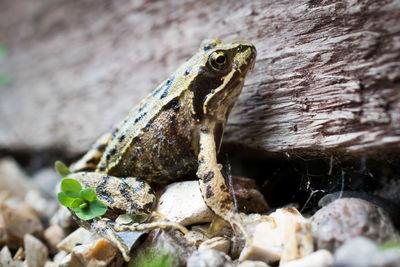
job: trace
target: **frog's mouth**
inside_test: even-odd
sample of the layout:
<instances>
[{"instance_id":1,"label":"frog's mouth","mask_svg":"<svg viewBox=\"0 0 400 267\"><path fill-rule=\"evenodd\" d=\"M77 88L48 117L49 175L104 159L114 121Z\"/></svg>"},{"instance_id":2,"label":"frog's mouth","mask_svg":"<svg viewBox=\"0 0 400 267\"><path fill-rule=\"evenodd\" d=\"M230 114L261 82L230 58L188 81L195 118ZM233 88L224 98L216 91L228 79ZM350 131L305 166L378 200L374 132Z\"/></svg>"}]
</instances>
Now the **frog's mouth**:
<instances>
[{"instance_id":1,"label":"frog's mouth","mask_svg":"<svg viewBox=\"0 0 400 267\"><path fill-rule=\"evenodd\" d=\"M223 90L216 91L213 95L206 99L203 108L204 115L213 117L214 119L221 120L225 120L227 117L230 110L234 104L241 92L244 83L244 79L239 78L237 79L230 79L226 85L226 88Z\"/></svg>"}]
</instances>

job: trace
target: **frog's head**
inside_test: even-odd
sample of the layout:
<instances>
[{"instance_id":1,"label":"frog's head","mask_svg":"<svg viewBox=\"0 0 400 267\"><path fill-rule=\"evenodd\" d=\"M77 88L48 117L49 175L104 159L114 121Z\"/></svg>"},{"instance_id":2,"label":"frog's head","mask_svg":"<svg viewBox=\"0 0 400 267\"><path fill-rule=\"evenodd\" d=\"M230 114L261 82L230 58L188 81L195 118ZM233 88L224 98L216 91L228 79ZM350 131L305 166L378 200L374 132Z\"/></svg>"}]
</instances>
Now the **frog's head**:
<instances>
[{"instance_id":1,"label":"frog's head","mask_svg":"<svg viewBox=\"0 0 400 267\"><path fill-rule=\"evenodd\" d=\"M193 68L192 72L194 76L189 88L193 93L193 108L196 117L201 120L205 119L218 121L224 123L229 112L236 100L242 89L245 77L249 70L253 67L256 56L256 49L251 43L242 41L237 41L229 43L224 43L218 39L208 39L203 41L198 53L192 58L188 62Z\"/></svg>"}]
</instances>

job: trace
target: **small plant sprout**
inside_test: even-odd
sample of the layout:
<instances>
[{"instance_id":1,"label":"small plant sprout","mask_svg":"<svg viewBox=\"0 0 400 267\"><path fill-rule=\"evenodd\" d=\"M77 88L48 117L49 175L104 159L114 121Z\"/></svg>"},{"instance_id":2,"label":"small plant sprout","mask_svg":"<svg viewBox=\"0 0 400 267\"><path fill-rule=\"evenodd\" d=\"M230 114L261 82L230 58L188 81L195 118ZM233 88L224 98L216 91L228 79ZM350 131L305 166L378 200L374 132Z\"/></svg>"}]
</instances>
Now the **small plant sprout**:
<instances>
[{"instance_id":1,"label":"small plant sprout","mask_svg":"<svg viewBox=\"0 0 400 267\"><path fill-rule=\"evenodd\" d=\"M388 241L384 243L379 246L380 250L385 250L383 251L390 250L399 250L400 248L400 240L396 239L395 239Z\"/></svg>"},{"instance_id":2,"label":"small plant sprout","mask_svg":"<svg viewBox=\"0 0 400 267\"><path fill-rule=\"evenodd\" d=\"M102 201L98 200L96 194L92 188L87 188L83 189L80 183L74 179L70 178L64 178L61 182L61 192L59 192L57 196L58 200L62 205L67 207L74 211L79 218L83 220L89 220L102 215L106 213L107 207ZM63 163L61 161L57 161L55 165L56 170L63 178L71 173L67 166Z\"/></svg>"},{"instance_id":3,"label":"small plant sprout","mask_svg":"<svg viewBox=\"0 0 400 267\"><path fill-rule=\"evenodd\" d=\"M62 162L60 161L56 161L54 165L57 172L60 176L64 178L65 177L70 174L71 174L71 172L67 166Z\"/></svg>"}]
</instances>

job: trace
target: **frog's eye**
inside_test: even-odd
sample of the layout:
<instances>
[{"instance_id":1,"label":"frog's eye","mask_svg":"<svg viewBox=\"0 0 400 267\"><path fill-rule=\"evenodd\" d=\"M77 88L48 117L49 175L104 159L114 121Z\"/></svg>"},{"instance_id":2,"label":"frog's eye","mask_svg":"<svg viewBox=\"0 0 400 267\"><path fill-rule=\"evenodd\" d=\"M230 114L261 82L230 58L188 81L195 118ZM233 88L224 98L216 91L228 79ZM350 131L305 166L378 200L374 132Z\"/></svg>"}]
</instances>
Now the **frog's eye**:
<instances>
[{"instance_id":1,"label":"frog's eye","mask_svg":"<svg viewBox=\"0 0 400 267\"><path fill-rule=\"evenodd\" d=\"M226 53L222 51L214 51L209 57L209 63L211 67L215 70L219 71L223 70L227 68L229 64L228 63L228 57Z\"/></svg>"}]
</instances>

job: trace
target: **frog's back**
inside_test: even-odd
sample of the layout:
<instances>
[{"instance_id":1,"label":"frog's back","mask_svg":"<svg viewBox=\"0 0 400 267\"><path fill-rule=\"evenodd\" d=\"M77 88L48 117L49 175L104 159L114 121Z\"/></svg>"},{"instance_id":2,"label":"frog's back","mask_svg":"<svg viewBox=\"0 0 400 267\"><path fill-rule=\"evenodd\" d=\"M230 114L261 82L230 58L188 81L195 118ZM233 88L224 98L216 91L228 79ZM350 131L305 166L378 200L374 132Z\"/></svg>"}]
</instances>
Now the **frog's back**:
<instances>
[{"instance_id":1,"label":"frog's back","mask_svg":"<svg viewBox=\"0 0 400 267\"><path fill-rule=\"evenodd\" d=\"M196 169L197 163L196 153L193 147L192 142L195 137L196 127L195 119L191 116L191 112L184 103L185 103L188 96L186 90L170 98L166 103L159 103L156 101L149 101L142 103L138 107L131 111L127 118L123 121L115 132L111 141L108 145L99 163L98 170L118 177L135 176L151 182L167 182L178 179ZM154 97L152 94L148 97Z\"/></svg>"},{"instance_id":2,"label":"frog's back","mask_svg":"<svg viewBox=\"0 0 400 267\"><path fill-rule=\"evenodd\" d=\"M198 126L193 105L193 88L199 67L199 63L192 58L178 69L170 78L165 81L136 106L119 125L101 157L97 170L119 177L130 176L140 177L148 181L161 182L167 182L178 179L196 169L197 165L196 148L195 140Z\"/></svg>"}]
</instances>

